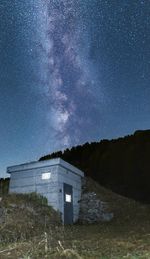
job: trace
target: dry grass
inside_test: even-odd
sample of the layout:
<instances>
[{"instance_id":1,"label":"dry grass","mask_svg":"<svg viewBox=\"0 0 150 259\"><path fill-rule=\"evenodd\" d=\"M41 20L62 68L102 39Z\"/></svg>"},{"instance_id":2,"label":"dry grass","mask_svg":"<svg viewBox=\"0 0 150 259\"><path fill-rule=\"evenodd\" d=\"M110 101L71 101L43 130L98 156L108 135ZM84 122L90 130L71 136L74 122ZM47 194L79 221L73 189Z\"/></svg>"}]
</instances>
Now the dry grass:
<instances>
[{"instance_id":1,"label":"dry grass","mask_svg":"<svg viewBox=\"0 0 150 259\"><path fill-rule=\"evenodd\" d=\"M142 229L141 233L135 231L135 229L130 229L130 232L126 231L125 226L119 232L118 229L115 233L114 226L112 229L112 225L107 223L108 224L101 224L90 226L77 226L62 228L64 227L59 227L52 231L53 232L47 234L45 239L45 234L33 238L27 241L16 242L10 245L5 245L5 247L1 247L0 258L43 258L75 258L79 259L84 258L96 259L103 258L107 259L126 258L137 258L139 259L150 258L150 231L144 230Z\"/></svg>"},{"instance_id":2,"label":"dry grass","mask_svg":"<svg viewBox=\"0 0 150 259\"><path fill-rule=\"evenodd\" d=\"M19 258L26 259L60 258L89 259L120 259L124 258L133 259L150 259L150 205L143 205L113 193L101 187L97 184L90 180L88 180L87 187L89 191L95 191L100 196L103 201L109 201L110 209L114 211L115 215L114 219L110 222L91 225L77 225L64 227L58 224L49 224L55 212L51 209L48 213L48 207L39 203L37 204L34 200L34 210L39 213L38 216L32 215L31 210L28 216L26 216L21 211L22 219L17 219L19 216L19 212L15 211L11 225L11 231L14 236L14 240L7 240L0 244L0 259L10 258L15 259ZM22 235L24 232L29 234L27 236L19 236L18 241L16 238L16 234L15 229L16 223L17 221L17 227L21 228ZM47 216L47 212L49 216L49 222L45 223L41 223L40 219L43 215ZM18 201L20 205L26 201L22 201L23 197L16 198L21 200ZM4 228L8 235L9 228L6 225ZM9 196L7 200L11 200L11 205L13 198ZM34 232L31 227L34 222ZM26 203L30 208L27 197ZM9 209L9 201L7 204ZM17 216L15 220L15 215Z\"/></svg>"},{"instance_id":3,"label":"dry grass","mask_svg":"<svg viewBox=\"0 0 150 259\"><path fill-rule=\"evenodd\" d=\"M42 235L43 231L48 231L51 226L56 224L59 225L60 223L60 216L52 207L48 206L45 198L41 196L34 193L29 194L13 194L2 197L0 204L1 216L0 223L1 221L0 228L0 243L5 243L16 242L22 240L26 240L38 235Z\"/></svg>"}]
</instances>

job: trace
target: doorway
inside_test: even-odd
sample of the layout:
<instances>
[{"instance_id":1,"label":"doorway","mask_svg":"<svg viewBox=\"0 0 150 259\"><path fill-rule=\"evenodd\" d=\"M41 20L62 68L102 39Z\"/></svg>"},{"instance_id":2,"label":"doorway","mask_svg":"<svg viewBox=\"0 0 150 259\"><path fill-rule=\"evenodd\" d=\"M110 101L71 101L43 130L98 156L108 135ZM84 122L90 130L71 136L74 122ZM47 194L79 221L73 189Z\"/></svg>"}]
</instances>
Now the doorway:
<instances>
[{"instance_id":1,"label":"doorway","mask_svg":"<svg viewBox=\"0 0 150 259\"><path fill-rule=\"evenodd\" d=\"M64 224L73 224L73 189L71 185L64 183L64 188L63 186L64 190Z\"/></svg>"}]
</instances>

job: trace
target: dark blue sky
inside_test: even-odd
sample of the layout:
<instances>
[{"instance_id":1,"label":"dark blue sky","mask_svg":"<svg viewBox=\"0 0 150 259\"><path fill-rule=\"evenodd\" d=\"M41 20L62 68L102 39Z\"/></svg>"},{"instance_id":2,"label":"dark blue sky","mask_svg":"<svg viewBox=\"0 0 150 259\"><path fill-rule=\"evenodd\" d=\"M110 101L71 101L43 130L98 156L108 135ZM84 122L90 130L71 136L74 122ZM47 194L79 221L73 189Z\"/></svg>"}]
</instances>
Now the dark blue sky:
<instances>
[{"instance_id":1,"label":"dark blue sky","mask_svg":"<svg viewBox=\"0 0 150 259\"><path fill-rule=\"evenodd\" d=\"M137 129L145 129L150 128L150 0L122 0L118 1L100 0L49 0L45 1L41 0L0 0L0 7L0 139L0 176L5 174L6 166L38 159L39 157L56 150L62 149L85 142L99 140L105 138L114 138L132 133Z\"/></svg>"}]
</instances>

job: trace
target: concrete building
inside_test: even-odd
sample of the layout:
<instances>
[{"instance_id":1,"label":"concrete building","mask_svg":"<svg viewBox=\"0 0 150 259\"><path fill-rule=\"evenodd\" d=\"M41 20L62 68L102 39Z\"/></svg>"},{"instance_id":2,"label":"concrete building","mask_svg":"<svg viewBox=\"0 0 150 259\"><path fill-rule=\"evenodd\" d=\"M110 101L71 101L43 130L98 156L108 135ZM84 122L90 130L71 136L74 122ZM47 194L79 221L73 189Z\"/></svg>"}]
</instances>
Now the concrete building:
<instances>
[{"instance_id":1,"label":"concrete building","mask_svg":"<svg viewBox=\"0 0 150 259\"><path fill-rule=\"evenodd\" d=\"M82 171L70 164L59 158L48 160L38 162L34 162L13 166L7 168L7 171L10 175L10 180L9 193L27 193L36 192L46 197L48 201L48 204L52 206L56 210L61 211L62 219L63 224L71 224L78 220L79 210L80 205L79 201L81 197L81 180L84 175Z\"/></svg>"}]
</instances>

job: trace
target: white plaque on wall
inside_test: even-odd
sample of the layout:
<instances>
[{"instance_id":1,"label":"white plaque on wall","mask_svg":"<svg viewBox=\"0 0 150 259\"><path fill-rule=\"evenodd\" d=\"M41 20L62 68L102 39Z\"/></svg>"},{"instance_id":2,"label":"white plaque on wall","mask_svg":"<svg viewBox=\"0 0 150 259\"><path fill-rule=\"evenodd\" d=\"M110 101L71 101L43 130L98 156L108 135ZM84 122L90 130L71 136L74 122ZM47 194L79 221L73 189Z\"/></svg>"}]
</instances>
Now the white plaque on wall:
<instances>
[{"instance_id":1,"label":"white plaque on wall","mask_svg":"<svg viewBox=\"0 0 150 259\"><path fill-rule=\"evenodd\" d=\"M51 172L46 172L42 173L42 180L47 180L51 178Z\"/></svg>"}]
</instances>

